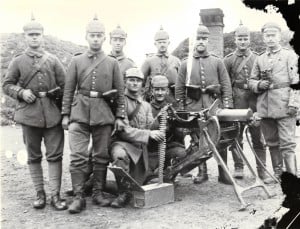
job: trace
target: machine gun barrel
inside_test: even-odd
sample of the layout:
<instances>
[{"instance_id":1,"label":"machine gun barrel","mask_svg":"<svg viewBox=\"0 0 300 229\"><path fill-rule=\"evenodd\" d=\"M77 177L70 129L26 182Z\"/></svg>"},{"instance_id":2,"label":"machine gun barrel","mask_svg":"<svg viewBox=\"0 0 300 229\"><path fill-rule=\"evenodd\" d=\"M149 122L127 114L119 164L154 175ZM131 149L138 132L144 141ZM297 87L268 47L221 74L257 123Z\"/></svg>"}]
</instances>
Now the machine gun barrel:
<instances>
[{"instance_id":1,"label":"machine gun barrel","mask_svg":"<svg viewBox=\"0 0 300 229\"><path fill-rule=\"evenodd\" d=\"M219 121L232 122L244 122L251 121L253 116L253 113L251 109L217 109L216 114L217 118L218 116Z\"/></svg>"}]
</instances>

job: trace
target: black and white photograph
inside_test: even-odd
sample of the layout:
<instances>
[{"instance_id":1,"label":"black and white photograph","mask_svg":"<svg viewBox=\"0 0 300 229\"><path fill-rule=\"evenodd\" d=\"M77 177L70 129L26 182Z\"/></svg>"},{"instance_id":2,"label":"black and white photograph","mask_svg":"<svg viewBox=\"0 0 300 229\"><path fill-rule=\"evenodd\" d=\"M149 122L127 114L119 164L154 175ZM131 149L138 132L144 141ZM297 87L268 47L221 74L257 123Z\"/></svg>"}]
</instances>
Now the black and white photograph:
<instances>
[{"instance_id":1,"label":"black and white photograph","mask_svg":"<svg viewBox=\"0 0 300 229\"><path fill-rule=\"evenodd\" d=\"M169 229L286 229L300 229L300 102L299 55L300 1L296 0L160 0L51 0L2 0L0 4L0 61L1 65L0 110L1 201L0 228L34 228Z\"/></svg>"}]
</instances>

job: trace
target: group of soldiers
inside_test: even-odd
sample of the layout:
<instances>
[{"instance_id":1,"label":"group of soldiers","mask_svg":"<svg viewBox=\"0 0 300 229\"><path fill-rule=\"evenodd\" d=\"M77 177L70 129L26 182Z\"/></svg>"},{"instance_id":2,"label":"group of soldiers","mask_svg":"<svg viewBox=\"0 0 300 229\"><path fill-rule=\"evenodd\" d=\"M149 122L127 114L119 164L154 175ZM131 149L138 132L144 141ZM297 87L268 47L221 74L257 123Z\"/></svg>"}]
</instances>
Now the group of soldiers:
<instances>
[{"instance_id":1,"label":"group of soldiers","mask_svg":"<svg viewBox=\"0 0 300 229\"><path fill-rule=\"evenodd\" d=\"M299 94L290 88L290 84L298 83L299 79L297 72L297 56L292 50L288 50L280 46L280 27L274 23L267 23L262 28L263 39L267 47L264 53L258 54L250 50L250 30L241 24L235 31L236 50L222 59L207 51L210 33L207 27L201 24L197 29L192 55L181 62L178 58L168 53L169 34L161 27L154 37L157 54L147 57L140 70L123 52L127 36L126 32L118 25L110 34L111 53L107 55L102 51L102 45L106 38L104 25L95 17L86 27L86 39L89 46L86 52L74 55L66 72L57 57L45 51L43 47L43 26L33 19L23 27L28 47L25 52L15 57L9 66L3 85L3 91L18 101L15 114L15 121L21 124L24 142L28 153L28 166L37 196L33 204L34 209L42 209L47 204L43 178L41 142L44 141L49 174L49 184L51 192L51 205L57 210L67 210L71 213L80 213L86 206L85 193L86 181L92 179L92 202L100 206L124 207L130 199L130 192L120 189L117 197L112 202L104 192L106 184L107 167L109 163L122 168L127 172L140 184L144 184L148 175L158 169L158 144L167 138L166 164L186 156L183 132L179 129L168 129L166 136L158 129L158 117L162 108L170 102L178 109L197 111L207 108L217 99L221 100L224 108L253 109L262 119L260 127L250 127L253 146L261 161L266 165L266 144L271 154L272 164L276 178L280 178L284 162L286 171L296 174L295 136L296 116L299 106ZM70 150L70 171L74 198L69 207L60 196L64 139L64 130L68 130ZM243 160L233 152L234 166L234 177L243 179ZM198 167L199 171L193 182L199 184L208 180L207 167L205 162ZM272 182L261 165L257 163L258 176L266 183ZM219 182L227 184L231 183L221 166L219 166ZM223 160L227 162L227 149L219 149ZM242 147L243 141L243 131L240 132L239 141ZM58 104L61 97L63 104Z\"/></svg>"}]
</instances>

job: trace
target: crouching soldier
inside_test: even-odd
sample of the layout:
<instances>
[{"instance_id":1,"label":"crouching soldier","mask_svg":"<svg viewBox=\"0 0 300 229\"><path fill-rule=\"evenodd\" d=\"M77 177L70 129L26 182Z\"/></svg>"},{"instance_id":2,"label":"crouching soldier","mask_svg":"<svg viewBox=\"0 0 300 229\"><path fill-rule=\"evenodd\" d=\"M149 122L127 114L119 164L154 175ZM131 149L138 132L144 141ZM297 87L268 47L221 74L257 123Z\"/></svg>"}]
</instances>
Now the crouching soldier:
<instances>
[{"instance_id":1,"label":"crouching soldier","mask_svg":"<svg viewBox=\"0 0 300 229\"><path fill-rule=\"evenodd\" d=\"M64 116L62 121L64 129L69 129L69 140L71 152L70 159L70 170L73 190L75 195L73 202L69 207L69 213L80 213L85 207L85 199L83 195L84 184L87 179L87 175L89 171L89 156L88 148L91 136L93 149L92 153L93 179L93 192L92 199L94 204L102 206L109 206L111 201L103 195L103 190L105 186L107 167L109 160L108 147L110 143L110 138L114 123L116 129L120 130L124 127L123 120L125 117L124 92L124 85L118 63L116 59L108 56L102 51L102 45L105 40L105 30L103 25L96 17L87 25L86 34L86 39L89 45L89 49L84 53L73 58L70 65L67 73L66 84L63 99L62 113ZM108 102L105 99L105 93L113 89L117 89L115 118ZM77 94L74 93L77 87Z\"/></svg>"},{"instance_id":2,"label":"crouching soldier","mask_svg":"<svg viewBox=\"0 0 300 229\"><path fill-rule=\"evenodd\" d=\"M184 139L184 135L181 129L174 126L167 129L166 142L167 140L166 151L166 165L170 165L172 160L172 159L177 160L185 156L186 154L185 148L183 140ZM151 84L152 86L152 95L153 99L150 104L151 104L153 117L157 120L160 110L168 104L166 100L167 96L169 92L169 87L168 89L169 82L166 76L161 75L157 75L152 78ZM149 167L153 172L158 166L158 144L149 144Z\"/></svg>"},{"instance_id":3,"label":"crouching soldier","mask_svg":"<svg viewBox=\"0 0 300 229\"><path fill-rule=\"evenodd\" d=\"M49 183L51 191L51 205L57 210L65 210L67 207L64 201L60 199L60 194L62 171L62 161L64 142L64 133L61 124L61 120L60 107L57 106L55 99L59 97L60 91L64 89L65 71L58 58L44 51L42 47L43 39L43 26L32 18L32 21L27 24L23 27L25 34L25 39L28 45L27 49L24 53L13 59L8 69L8 71L3 83L3 91L10 96L18 101L15 114L15 121L22 125L23 137L28 155L28 164L31 177L37 194L37 199L33 202L33 207L40 210L46 206L46 195L44 190L43 171L41 164L42 157L41 144L43 139L46 150L46 157L48 162L49 178Z\"/></svg>"},{"instance_id":4,"label":"crouching soldier","mask_svg":"<svg viewBox=\"0 0 300 229\"><path fill-rule=\"evenodd\" d=\"M147 144L151 138L152 139L158 142L163 140L163 133L157 130L149 130L150 126L153 122L153 118L150 104L142 100L141 94L141 90L144 77L141 71L137 68L131 68L126 71L125 78L125 100L127 117L128 117L127 124L123 131L117 132L111 148L111 156L113 160L113 164L122 168L127 172L141 185L144 183L148 169L148 157ZM111 204L111 206L117 208L124 207L130 199L130 194L124 190L119 190L119 195Z\"/></svg>"}]
</instances>

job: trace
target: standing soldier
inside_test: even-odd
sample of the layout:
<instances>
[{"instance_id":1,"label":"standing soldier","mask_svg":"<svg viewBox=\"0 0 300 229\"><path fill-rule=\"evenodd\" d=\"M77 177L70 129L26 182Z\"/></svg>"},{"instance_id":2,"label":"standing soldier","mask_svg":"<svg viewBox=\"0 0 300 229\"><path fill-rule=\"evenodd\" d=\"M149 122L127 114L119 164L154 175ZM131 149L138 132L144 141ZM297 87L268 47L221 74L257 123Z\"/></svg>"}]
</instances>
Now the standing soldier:
<instances>
[{"instance_id":1,"label":"standing soldier","mask_svg":"<svg viewBox=\"0 0 300 229\"><path fill-rule=\"evenodd\" d=\"M151 80L154 75L164 75L169 79L170 96L168 96L168 102L174 102L174 86L178 75L178 71L180 66L180 60L176 57L168 53L168 47L170 43L168 33L161 27L159 31L154 36L155 43L154 43L157 49L157 53L152 56L147 58L143 64L141 69L145 77L145 85L144 98L148 101L150 101L151 95Z\"/></svg>"},{"instance_id":2,"label":"standing soldier","mask_svg":"<svg viewBox=\"0 0 300 229\"><path fill-rule=\"evenodd\" d=\"M297 56L294 51L287 49L281 47L279 43L281 28L275 23L269 22L262 27L263 39L268 49L257 58L254 63L249 84L251 90L258 94L257 103L257 109L258 115L262 118L261 125L262 131L270 151L272 164L275 175L279 179L282 172L283 162L285 163L286 171L296 175L297 170L295 150L296 146L295 136L296 120L296 115L299 108L299 92L295 91L290 88L290 84L297 84L299 81L299 76L297 73Z\"/></svg>"},{"instance_id":3,"label":"standing soldier","mask_svg":"<svg viewBox=\"0 0 300 229\"><path fill-rule=\"evenodd\" d=\"M105 186L107 167L109 160L108 147L114 123L117 130L121 130L124 125L123 120L125 117L123 87L124 87L122 77L117 60L106 55L102 50L102 45L105 40L105 30L103 25L96 17L87 25L86 32L86 39L89 45L89 49L84 53L73 58L70 65L67 73L66 84L64 92L62 112L63 118L62 122L64 129L69 129L69 139L71 152L70 159L70 170L73 190L75 197L69 208L69 213L80 213L85 207L85 200L83 194L83 188L89 168L88 164L89 158L88 147L91 135L93 151L92 153L93 175L93 203L102 206L110 206L110 201L103 195L103 190ZM118 89L116 101L117 105L115 117L108 103L104 98L106 92L113 89ZM74 97L76 88L77 91Z\"/></svg>"},{"instance_id":4,"label":"standing soldier","mask_svg":"<svg viewBox=\"0 0 300 229\"><path fill-rule=\"evenodd\" d=\"M232 107L232 91L229 77L223 62L221 59L207 51L209 32L208 28L204 25L200 24L197 30L195 44L193 52L193 57L186 60L181 65L176 83L175 92L176 100L177 98L187 111L199 111L209 107L214 102L216 98L221 98L223 102L223 106L226 108ZM199 166L199 174L194 178L194 183L200 184L208 179L206 161ZM231 183L220 166L219 167L219 181L223 183ZM222 149L220 153L225 163L227 159L227 153L226 149Z\"/></svg>"},{"instance_id":5,"label":"standing soldier","mask_svg":"<svg viewBox=\"0 0 300 229\"><path fill-rule=\"evenodd\" d=\"M31 21L23 27L25 33L25 37L28 47L24 53L14 58L10 65L6 76L3 83L3 91L10 96L18 101L14 120L22 125L23 137L26 147L28 155L28 164L31 177L37 194L37 199L33 202L33 207L40 210L46 206L46 195L44 190L43 171L41 164L42 157L41 144L43 139L46 150L46 157L48 162L49 178L49 183L51 191L51 205L57 210L65 210L67 207L64 201L61 200L60 195L62 168L62 161L64 142L64 133L61 124L61 119L60 108L56 104L56 99L62 95L61 91L64 87L65 77L65 71L60 61L55 56L44 51L42 47L43 41L43 26L32 17Z\"/></svg>"},{"instance_id":6,"label":"standing soldier","mask_svg":"<svg viewBox=\"0 0 300 229\"><path fill-rule=\"evenodd\" d=\"M118 61L123 78L125 75L126 70L128 69L136 66L134 62L129 58L127 58L124 54L123 49L126 44L126 40L127 36L126 32L118 25L110 34L110 43L112 47L112 50L109 56L116 58Z\"/></svg>"},{"instance_id":7,"label":"standing soldier","mask_svg":"<svg viewBox=\"0 0 300 229\"><path fill-rule=\"evenodd\" d=\"M257 55L256 53L251 51L249 47L250 45L250 32L248 28L241 24L235 31L235 42L237 49L232 53L226 56L224 60L225 65L230 77L233 88L233 92L234 108L239 109L244 109L251 108L255 113L256 109L256 105L257 97L254 93L250 91L248 83L252 67ZM266 164L266 152L262 136L260 127L249 126L253 147L259 158L263 163L265 167ZM235 170L234 177L238 179L243 179L243 161L239 154L232 150ZM269 183L273 179L268 178L262 165L256 160L258 175L265 183ZM240 132L239 140L239 144L243 147L243 132L246 125L241 125Z\"/></svg>"},{"instance_id":8,"label":"standing soldier","mask_svg":"<svg viewBox=\"0 0 300 229\"><path fill-rule=\"evenodd\" d=\"M117 132L115 140L112 145L111 154L113 160L113 164L122 168L127 172L141 185L144 183L148 170L148 156L147 145L150 139L157 141L163 141L163 134L158 130L150 130L150 126L153 122L153 118L150 104L142 100L140 93L144 78L142 72L137 68L131 68L126 71L125 80L125 100L128 125L121 131ZM124 190L119 190L119 195L111 204L112 207L117 208L124 207L130 198L129 193Z\"/></svg>"}]
</instances>

